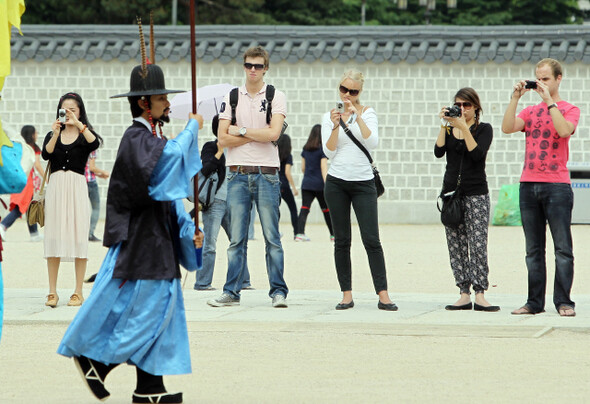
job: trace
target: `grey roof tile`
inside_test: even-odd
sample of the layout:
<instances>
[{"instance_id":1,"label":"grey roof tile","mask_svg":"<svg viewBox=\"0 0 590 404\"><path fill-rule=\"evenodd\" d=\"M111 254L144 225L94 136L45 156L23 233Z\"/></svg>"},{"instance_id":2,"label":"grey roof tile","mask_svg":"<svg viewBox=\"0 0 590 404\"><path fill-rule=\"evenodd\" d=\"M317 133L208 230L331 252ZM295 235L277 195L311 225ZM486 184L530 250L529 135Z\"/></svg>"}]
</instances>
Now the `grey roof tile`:
<instances>
[{"instance_id":1,"label":"grey roof tile","mask_svg":"<svg viewBox=\"0 0 590 404\"><path fill-rule=\"evenodd\" d=\"M244 36L244 26L196 26L197 39L196 54L200 61L228 63L241 60L242 52L248 47L260 44L270 52L272 62L286 61L290 63L323 61L391 63L432 63L439 61L446 64L458 62L463 63L511 62L515 64L534 61L544 57L553 57L568 62L580 61L590 63L590 25L465 27L457 26L373 26L369 27L311 26L248 26L248 37ZM101 25L22 25L23 37L14 32L11 39L11 57L19 61L34 60L92 60L96 59L128 61L139 57L138 28L132 25L119 26ZM176 62L190 59L189 27L183 26L156 26L156 59Z\"/></svg>"}]
</instances>

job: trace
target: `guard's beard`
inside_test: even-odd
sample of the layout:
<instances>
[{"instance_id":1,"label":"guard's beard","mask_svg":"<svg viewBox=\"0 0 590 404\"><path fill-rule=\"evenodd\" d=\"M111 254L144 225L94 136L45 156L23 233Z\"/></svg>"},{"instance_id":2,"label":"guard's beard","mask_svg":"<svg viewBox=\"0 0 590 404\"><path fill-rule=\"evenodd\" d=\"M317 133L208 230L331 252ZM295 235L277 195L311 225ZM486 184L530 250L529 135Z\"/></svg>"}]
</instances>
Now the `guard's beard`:
<instances>
[{"instance_id":1,"label":"guard's beard","mask_svg":"<svg viewBox=\"0 0 590 404\"><path fill-rule=\"evenodd\" d=\"M167 115L163 115L157 120L165 123L169 123L170 121L170 117Z\"/></svg>"}]
</instances>

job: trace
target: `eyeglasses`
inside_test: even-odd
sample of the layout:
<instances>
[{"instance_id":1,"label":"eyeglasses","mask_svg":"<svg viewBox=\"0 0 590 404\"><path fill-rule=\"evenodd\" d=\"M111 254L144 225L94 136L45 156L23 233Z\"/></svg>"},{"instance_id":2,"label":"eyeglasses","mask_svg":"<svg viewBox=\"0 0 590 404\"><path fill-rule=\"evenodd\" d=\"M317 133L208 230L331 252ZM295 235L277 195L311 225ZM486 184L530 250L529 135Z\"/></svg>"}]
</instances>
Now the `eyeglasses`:
<instances>
[{"instance_id":1,"label":"eyeglasses","mask_svg":"<svg viewBox=\"0 0 590 404\"><path fill-rule=\"evenodd\" d=\"M459 107L459 108L463 107L465 109L469 109L473 107L472 103L470 102L455 102L454 105Z\"/></svg>"},{"instance_id":2,"label":"eyeglasses","mask_svg":"<svg viewBox=\"0 0 590 404\"><path fill-rule=\"evenodd\" d=\"M352 96L357 96L360 92L362 90L356 89L350 89L342 85L339 86L339 91L343 94L349 93Z\"/></svg>"},{"instance_id":3,"label":"eyeglasses","mask_svg":"<svg viewBox=\"0 0 590 404\"><path fill-rule=\"evenodd\" d=\"M251 70L254 66L255 70L260 70L264 69L265 65L264 64L260 64L244 63L244 67L248 70Z\"/></svg>"}]
</instances>

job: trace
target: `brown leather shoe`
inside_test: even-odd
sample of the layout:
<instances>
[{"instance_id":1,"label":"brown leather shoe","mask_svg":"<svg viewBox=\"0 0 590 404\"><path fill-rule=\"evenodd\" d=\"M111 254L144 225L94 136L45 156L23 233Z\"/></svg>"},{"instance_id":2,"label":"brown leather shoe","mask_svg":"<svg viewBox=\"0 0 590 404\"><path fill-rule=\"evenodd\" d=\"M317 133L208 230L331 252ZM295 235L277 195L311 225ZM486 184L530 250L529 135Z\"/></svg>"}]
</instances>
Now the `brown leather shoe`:
<instances>
[{"instance_id":1,"label":"brown leather shoe","mask_svg":"<svg viewBox=\"0 0 590 404\"><path fill-rule=\"evenodd\" d=\"M68 303L66 304L69 306L81 306L84 300L84 298L80 295L76 293L72 294Z\"/></svg>"},{"instance_id":2,"label":"brown leather shoe","mask_svg":"<svg viewBox=\"0 0 590 404\"><path fill-rule=\"evenodd\" d=\"M47 300L45 304L47 306L54 308L56 307L59 300L59 298L57 294L55 294L51 293L47 295Z\"/></svg>"}]
</instances>

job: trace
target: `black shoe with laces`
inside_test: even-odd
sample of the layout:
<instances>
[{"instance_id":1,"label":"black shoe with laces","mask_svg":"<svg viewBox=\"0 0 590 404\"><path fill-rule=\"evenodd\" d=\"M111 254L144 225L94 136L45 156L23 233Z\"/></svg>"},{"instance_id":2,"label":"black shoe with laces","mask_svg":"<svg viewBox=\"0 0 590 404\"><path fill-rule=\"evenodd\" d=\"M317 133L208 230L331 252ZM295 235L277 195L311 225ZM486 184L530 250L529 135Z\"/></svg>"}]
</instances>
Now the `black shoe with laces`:
<instances>
[{"instance_id":1,"label":"black shoe with laces","mask_svg":"<svg viewBox=\"0 0 590 404\"><path fill-rule=\"evenodd\" d=\"M73 358L76 366L90 391L98 399L102 401L106 400L111 395L105 388L103 379L94 365L94 360L82 356Z\"/></svg>"}]
</instances>

